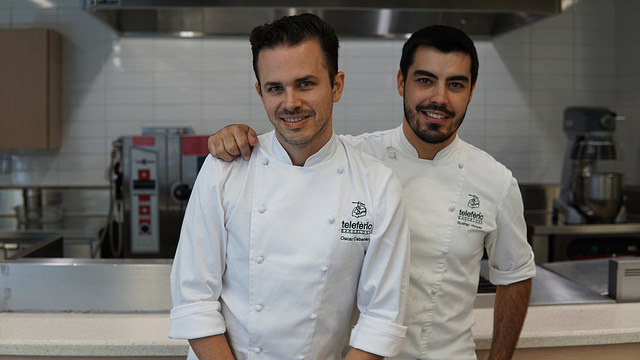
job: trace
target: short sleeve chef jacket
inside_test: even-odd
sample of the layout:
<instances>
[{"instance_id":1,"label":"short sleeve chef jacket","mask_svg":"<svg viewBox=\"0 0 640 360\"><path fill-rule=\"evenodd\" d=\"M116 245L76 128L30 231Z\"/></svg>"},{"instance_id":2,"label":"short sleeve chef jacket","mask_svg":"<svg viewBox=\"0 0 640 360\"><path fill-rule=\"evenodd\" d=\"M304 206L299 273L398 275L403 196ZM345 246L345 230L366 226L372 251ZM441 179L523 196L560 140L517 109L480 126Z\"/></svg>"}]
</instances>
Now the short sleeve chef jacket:
<instances>
[{"instance_id":1,"label":"short sleeve chef jacket","mask_svg":"<svg viewBox=\"0 0 640 360\"><path fill-rule=\"evenodd\" d=\"M401 188L392 171L381 162L345 144L334 135L320 151L309 158L303 167L294 166L272 132L260 136L251 160L226 163L208 156L198 176L185 215L171 276L172 307L169 337L188 339L226 333L236 359L338 359L351 331L350 346L384 356L396 355L403 343L406 328L403 324L408 284L408 230ZM351 328L355 304L360 313L355 327ZM189 358L196 358L190 349Z\"/></svg>"},{"instance_id":2,"label":"short sleeve chef jacket","mask_svg":"<svg viewBox=\"0 0 640 360\"><path fill-rule=\"evenodd\" d=\"M488 154L457 138L449 146L438 152L433 160L420 159L414 147L410 144L400 126L394 129L357 136L343 136L344 140L386 162L398 177L404 189L411 243L410 285L407 313L407 342L396 359L430 359L455 360L476 359L475 347L471 332L473 304L476 296L483 248L487 249L491 283L498 285L504 285L535 277L535 266L533 252L527 242L521 195L516 181L509 170Z\"/></svg>"}]
</instances>

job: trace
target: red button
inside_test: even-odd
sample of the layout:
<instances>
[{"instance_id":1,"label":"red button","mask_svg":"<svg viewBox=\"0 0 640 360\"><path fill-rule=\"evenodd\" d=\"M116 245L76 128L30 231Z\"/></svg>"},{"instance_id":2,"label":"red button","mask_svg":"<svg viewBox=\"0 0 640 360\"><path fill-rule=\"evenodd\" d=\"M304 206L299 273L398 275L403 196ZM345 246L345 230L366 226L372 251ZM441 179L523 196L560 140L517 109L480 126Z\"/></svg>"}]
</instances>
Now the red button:
<instances>
[{"instance_id":1,"label":"red button","mask_svg":"<svg viewBox=\"0 0 640 360\"><path fill-rule=\"evenodd\" d=\"M149 180L150 178L150 170L148 169L139 169L138 172L138 179L141 180Z\"/></svg>"},{"instance_id":2,"label":"red button","mask_svg":"<svg viewBox=\"0 0 640 360\"><path fill-rule=\"evenodd\" d=\"M150 206L146 205L140 205L139 208L139 214L142 215L150 215L151 211Z\"/></svg>"}]
</instances>

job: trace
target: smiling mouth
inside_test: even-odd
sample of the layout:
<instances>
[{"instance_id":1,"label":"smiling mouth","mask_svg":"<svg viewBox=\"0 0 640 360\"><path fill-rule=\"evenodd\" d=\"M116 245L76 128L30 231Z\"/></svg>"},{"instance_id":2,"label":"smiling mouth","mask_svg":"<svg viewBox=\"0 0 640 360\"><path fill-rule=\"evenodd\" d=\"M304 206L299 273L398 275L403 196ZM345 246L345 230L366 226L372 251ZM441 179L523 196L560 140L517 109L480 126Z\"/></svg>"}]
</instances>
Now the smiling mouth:
<instances>
[{"instance_id":1,"label":"smiling mouth","mask_svg":"<svg viewBox=\"0 0 640 360\"><path fill-rule=\"evenodd\" d=\"M421 112L429 117L440 120L446 119L448 117L445 115L439 114L427 111L425 111Z\"/></svg>"},{"instance_id":2,"label":"smiling mouth","mask_svg":"<svg viewBox=\"0 0 640 360\"><path fill-rule=\"evenodd\" d=\"M305 117L287 118L280 117L280 119L286 122L293 123L295 123L303 120L309 117L310 116L303 116Z\"/></svg>"}]
</instances>

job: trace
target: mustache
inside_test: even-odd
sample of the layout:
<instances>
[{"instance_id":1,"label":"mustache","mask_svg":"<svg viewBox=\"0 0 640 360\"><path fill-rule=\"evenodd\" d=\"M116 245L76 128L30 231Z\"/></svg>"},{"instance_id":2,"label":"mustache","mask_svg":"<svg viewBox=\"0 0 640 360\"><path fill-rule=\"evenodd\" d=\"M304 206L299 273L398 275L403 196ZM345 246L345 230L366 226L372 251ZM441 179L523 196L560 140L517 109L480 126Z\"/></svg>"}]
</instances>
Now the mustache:
<instances>
[{"instance_id":1,"label":"mustache","mask_svg":"<svg viewBox=\"0 0 640 360\"><path fill-rule=\"evenodd\" d=\"M428 110L437 111L441 112L450 117L455 117L455 112L451 111L446 108L446 106L435 104L431 103L433 104L423 105L418 105L415 109L419 112L427 111Z\"/></svg>"},{"instance_id":2,"label":"mustache","mask_svg":"<svg viewBox=\"0 0 640 360\"><path fill-rule=\"evenodd\" d=\"M287 116L310 116L314 115L314 112L310 110L305 110L298 108L291 110L285 108L276 112L276 116L279 117L284 115Z\"/></svg>"}]
</instances>

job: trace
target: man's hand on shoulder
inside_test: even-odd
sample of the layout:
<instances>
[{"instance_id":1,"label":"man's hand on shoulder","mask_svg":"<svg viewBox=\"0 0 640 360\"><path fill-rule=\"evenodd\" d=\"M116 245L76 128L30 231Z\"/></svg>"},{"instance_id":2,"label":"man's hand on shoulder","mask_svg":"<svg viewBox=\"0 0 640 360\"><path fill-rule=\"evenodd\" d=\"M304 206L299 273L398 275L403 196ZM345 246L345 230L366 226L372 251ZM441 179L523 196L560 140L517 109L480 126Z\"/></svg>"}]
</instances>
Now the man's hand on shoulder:
<instances>
[{"instance_id":1,"label":"man's hand on shoulder","mask_svg":"<svg viewBox=\"0 0 640 360\"><path fill-rule=\"evenodd\" d=\"M233 124L225 127L208 138L208 148L212 156L227 161L231 161L240 155L245 160L249 160L252 149L257 143L257 135L255 131L247 125L241 124Z\"/></svg>"}]
</instances>

